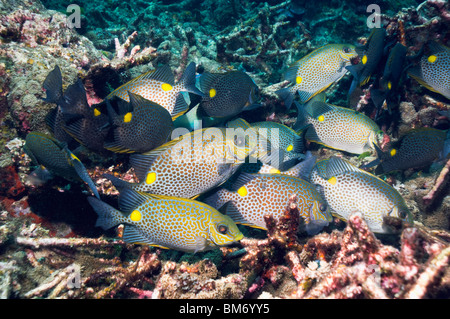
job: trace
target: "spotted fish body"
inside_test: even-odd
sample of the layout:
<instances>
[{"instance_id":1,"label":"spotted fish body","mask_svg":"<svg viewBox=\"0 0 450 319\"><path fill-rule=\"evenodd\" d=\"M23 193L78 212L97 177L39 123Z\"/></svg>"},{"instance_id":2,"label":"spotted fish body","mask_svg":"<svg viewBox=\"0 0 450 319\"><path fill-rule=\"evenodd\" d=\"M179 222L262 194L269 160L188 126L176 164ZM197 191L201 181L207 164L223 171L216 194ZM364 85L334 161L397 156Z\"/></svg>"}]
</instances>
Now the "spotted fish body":
<instances>
[{"instance_id":1,"label":"spotted fish body","mask_svg":"<svg viewBox=\"0 0 450 319\"><path fill-rule=\"evenodd\" d=\"M412 222L412 217L407 206L399 193L392 187L377 177L360 169L341 159L336 157L317 162L311 174L311 183L318 185L322 188L322 193L332 212L346 221L352 212L359 211L363 216L372 231L378 233L385 233L390 231L383 225L383 217L387 216L396 217L408 222Z\"/></svg>"},{"instance_id":2,"label":"spotted fish body","mask_svg":"<svg viewBox=\"0 0 450 319\"><path fill-rule=\"evenodd\" d=\"M297 122L294 127L308 124L312 125L307 130L305 134L305 138L310 141L332 148L356 154L360 154L372 150L377 143L377 140L380 136L381 132L377 124L368 117L363 114L352 109L331 105L321 101L312 101L307 104L302 106L297 104L299 114Z\"/></svg>"},{"instance_id":3,"label":"spotted fish body","mask_svg":"<svg viewBox=\"0 0 450 319\"><path fill-rule=\"evenodd\" d=\"M46 169L52 173L71 181L77 182L82 181L86 182L96 197L100 197L94 184L81 161L71 152L67 149L67 145L45 134L37 132L31 132L26 137L24 148L25 151L36 165L40 165L40 169Z\"/></svg>"},{"instance_id":4,"label":"spotted fish body","mask_svg":"<svg viewBox=\"0 0 450 319\"><path fill-rule=\"evenodd\" d=\"M428 56L423 56L418 66L410 69L407 73L420 83L420 84L433 91L441 94L450 100L450 48L433 42L428 45L431 52Z\"/></svg>"},{"instance_id":5,"label":"spotted fish body","mask_svg":"<svg viewBox=\"0 0 450 319\"><path fill-rule=\"evenodd\" d=\"M92 197L88 198L89 202L99 216L96 225L106 230L120 224L124 224L123 240L128 243L143 244L168 249L172 249L192 253L214 249L240 240L244 237L233 221L213 208L201 202L168 196L161 196L136 192L129 189L122 192L123 199L120 211L105 203Z\"/></svg>"},{"instance_id":6,"label":"spotted fish body","mask_svg":"<svg viewBox=\"0 0 450 319\"><path fill-rule=\"evenodd\" d=\"M399 148L393 148L385 153L379 153L380 163L375 172L377 174L385 173L396 170L404 170L410 168L422 167L430 164L435 160L440 158L444 159L450 151L450 131L446 131L432 128L419 128L409 132L401 139Z\"/></svg>"},{"instance_id":7,"label":"spotted fish body","mask_svg":"<svg viewBox=\"0 0 450 319\"><path fill-rule=\"evenodd\" d=\"M174 85L174 77L169 66L167 65L161 67L143 74L121 86L108 95L107 99L117 96L125 101L129 102L128 91L141 96L146 99L154 102L164 107L170 113L172 117L177 117L187 111L188 105L182 94L179 92L185 91L200 95L203 95L195 86L195 63L191 62L186 69L178 83Z\"/></svg>"},{"instance_id":8,"label":"spotted fish body","mask_svg":"<svg viewBox=\"0 0 450 319\"><path fill-rule=\"evenodd\" d=\"M189 198L196 196L215 186L219 185L227 180L245 160L245 159L256 146L251 146L244 137L234 137L227 133L225 128L211 128L191 132L167 143L147 153L131 155L130 162L140 180L140 184L129 184L111 176L109 177L117 188L131 188L135 190L155 194Z\"/></svg>"},{"instance_id":9,"label":"spotted fish body","mask_svg":"<svg viewBox=\"0 0 450 319\"><path fill-rule=\"evenodd\" d=\"M275 219L280 218L286 209L290 198L293 194L297 195L298 201L297 203L300 214L305 220L306 228L309 233L313 233L327 225L330 217L326 203L313 185L306 181L295 177L281 174L250 174L242 173L237 180L231 190L222 188L215 194L204 201L217 209L226 204L226 214L238 223L258 228L267 229L264 219L264 215L268 214L272 214Z\"/></svg>"},{"instance_id":10,"label":"spotted fish body","mask_svg":"<svg viewBox=\"0 0 450 319\"><path fill-rule=\"evenodd\" d=\"M287 108L290 108L296 92L299 92L300 103L305 103L315 95L323 91L332 84L340 80L347 72L346 66L351 64L350 60L357 56L354 46L345 44L330 44L319 48L291 65L287 71L284 78L292 83L292 86L280 90L276 92L284 101Z\"/></svg>"},{"instance_id":11,"label":"spotted fish body","mask_svg":"<svg viewBox=\"0 0 450 319\"><path fill-rule=\"evenodd\" d=\"M226 73L217 74L205 72L200 76L199 83L200 90L205 94L202 99L201 104L201 108L211 117L223 117L232 116L253 105L257 97L258 88L252 79L245 72L239 71L230 71Z\"/></svg>"},{"instance_id":12,"label":"spotted fish body","mask_svg":"<svg viewBox=\"0 0 450 319\"><path fill-rule=\"evenodd\" d=\"M129 97L132 108L132 112L128 112L123 115L118 115L107 101L108 107L108 115L112 118L113 128L113 140L105 143L105 148L117 153L132 153L136 152L140 153L147 152L161 145L167 141L173 129L173 124L172 119L168 111L160 105L145 99L138 95L129 92Z\"/></svg>"},{"instance_id":13,"label":"spotted fish body","mask_svg":"<svg viewBox=\"0 0 450 319\"><path fill-rule=\"evenodd\" d=\"M266 122L261 122L251 123L252 127L256 129L259 134L266 138L270 140L272 147L284 150L284 158L282 162L304 157L303 151L305 150L305 146L303 142L303 137L301 134L297 134L293 129L282 124L274 122L264 121Z\"/></svg>"}]
</instances>

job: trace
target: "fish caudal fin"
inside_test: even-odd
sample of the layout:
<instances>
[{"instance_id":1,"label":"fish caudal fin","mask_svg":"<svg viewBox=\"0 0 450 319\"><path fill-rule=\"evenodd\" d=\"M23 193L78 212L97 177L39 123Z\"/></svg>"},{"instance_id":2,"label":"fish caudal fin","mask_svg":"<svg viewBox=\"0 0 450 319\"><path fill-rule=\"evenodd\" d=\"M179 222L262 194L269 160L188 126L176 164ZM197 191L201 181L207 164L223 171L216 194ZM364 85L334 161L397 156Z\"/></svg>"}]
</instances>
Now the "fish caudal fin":
<instances>
[{"instance_id":1,"label":"fish caudal fin","mask_svg":"<svg viewBox=\"0 0 450 319\"><path fill-rule=\"evenodd\" d=\"M98 199L93 197L86 198L89 203L98 215L98 218L95 225L96 227L100 227L105 230L109 229L122 223L126 220L121 213L121 212L109 205Z\"/></svg>"},{"instance_id":2,"label":"fish caudal fin","mask_svg":"<svg viewBox=\"0 0 450 319\"><path fill-rule=\"evenodd\" d=\"M294 93L291 92L291 88L283 88L274 92L284 101L284 102L286 109L289 110L291 106L294 101Z\"/></svg>"},{"instance_id":3,"label":"fish caudal fin","mask_svg":"<svg viewBox=\"0 0 450 319\"><path fill-rule=\"evenodd\" d=\"M191 62L187 67L184 72L179 81L177 85L181 85L181 91L188 91L188 92L202 96L205 95L195 86L196 82L196 66L194 62Z\"/></svg>"},{"instance_id":4,"label":"fish caudal fin","mask_svg":"<svg viewBox=\"0 0 450 319\"><path fill-rule=\"evenodd\" d=\"M43 84L44 89L46 90L46 94L47 94L46 98L43 98L44 101L50 103L59 103L61 100L63 95L62 86L62 77L60 69L58 65L56 65L54 69L47 76Z\"/></svg>"},{"instance_id":5,"label":"fish caudal fin","mask_svg":"<svg viewBox=\"0 0 450 319\"><path fill-rule=\"evenodd\" d=\"M103 178L104 177L110 180L114 186L115 187L121 192L126 189L131 188L131 186L132 184L122 180L112 175L108 174L103 174Z\"/></svg>"}]
</instances>

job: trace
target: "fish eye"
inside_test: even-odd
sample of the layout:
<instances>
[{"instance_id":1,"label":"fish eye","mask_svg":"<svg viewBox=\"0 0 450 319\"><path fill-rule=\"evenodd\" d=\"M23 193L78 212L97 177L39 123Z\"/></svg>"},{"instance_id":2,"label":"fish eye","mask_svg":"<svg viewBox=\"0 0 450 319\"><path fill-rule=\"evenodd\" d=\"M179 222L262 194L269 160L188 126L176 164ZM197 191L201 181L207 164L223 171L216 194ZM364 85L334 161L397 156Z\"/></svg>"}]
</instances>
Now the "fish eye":
<instances>
[{"instance_id":1,"label":"fish eye","mask_svg":"<svg viewBox=\"0 0 450 319\"><path fill-rule=\"evenodd\" d=\"M234 144L239 147L243 147L245 143L245 140L243 136L241 136L235 135L234 140Z\"/></svg>"},{"instance_id":2,"label":"fish eye","mask_svg":"<svg viewBox=\"0 0 450 319\"><path fill-rule=\"evenodd\" d=\"M399 213L399 217L403 219L406 218L407 214L405 211L400 211Z\"/></svg>"},{"instance_id":3,"label":"fish eye","mask_svg":"<svg viewBox=\"0 0 450 319\"><path fill-rule=\"evenodd\" d=\"M321 212L322 212L326 211L327 207L327 205L323 203L321 203L320 205L319 203L319 208Z\"/></svg>"},{"instance_id":4,"label":"fish eye","mask_svg":"<svg viewBox=\"0 0 450 319\"><path fill-rule=\"evenodd\" d=\"M225 225L221 224L219 225L218 225L217 229L219 233L224 234L226 234L228 231L228 227Z\"/></svg>"},{"instance_id":5,"label":"fish eye","mask_svg":"<svg viewBox=\"0 0 450 319\"><path fill-rule=\"evenodd\" d=\"M344 47L343 50L344 53L350 53L351 51L352 50L348 47Z\"/></svg>"}]
</instances>

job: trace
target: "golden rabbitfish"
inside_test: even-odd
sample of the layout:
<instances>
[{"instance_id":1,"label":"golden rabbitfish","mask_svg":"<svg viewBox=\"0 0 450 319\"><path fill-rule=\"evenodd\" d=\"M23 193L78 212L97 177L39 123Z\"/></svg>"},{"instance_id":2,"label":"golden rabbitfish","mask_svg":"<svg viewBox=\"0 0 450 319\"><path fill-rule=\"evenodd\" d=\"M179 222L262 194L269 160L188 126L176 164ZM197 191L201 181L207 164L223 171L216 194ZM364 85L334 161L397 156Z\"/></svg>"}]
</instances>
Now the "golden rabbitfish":
<instances>
[{"instance_id":1,"label":"golden rabbitfish","mask_svg":"<svg viewBox=\"0 0 450 319\"><path fill-rule=\"evenodd\" d=\"M299 112L297 122L294 127L304 126L310 124L305 134L305 138L310 141L321 144L328 147L356 154L361 154L367 151L374 149L374 145L378 144L378 139L382 138L382 133L377 124L365 115L352 109L331 105L322 101L315 100L303 105L296 104Z\"/></svg>"},{"instance_id":2,"label":"golden rabbitfish","mask_svg":"<svg viewBox=\"0 0 450 319\"><path fill-rule=\"evenodd\" d=\"M420 84L433 91L441 94L450 100L450 48L447 47L434 42L431 42L428 46L431 52L428 56L423 56L420 61L419 65L408 70L408 74L420 83Z\"/></svg>"},{"instance_id":3,"label":"golden rabbitfish","mask_svg":"<svg viewBox=\"0 0 450 319\"><path fill-rule=\"evenodd\" d=\"M402 170L410 168L422 167L430 164L437 159L445 159L450 151L450 130L446 131L432 128L427 128L423 128L415 129L410 131L403 136L401 140L398 148L394 147L384 153L378 149L377 151L380 163L375 172L377 174L385 173L396 170Z\"/></svg>"},{"instance_id":4,"label":"golden rabbitfish","mask_svg":"<svg viewBox=\"0 0 450 319\"><path fill-rule=\"evenodd\" d=\"M380 233L386 233L390 231L383 225L383 217L387 216L396 217L408 222L413 222L411 213L400 194L391 186L377 177L354 166L346 161L336 157L317 162L311 174L311 183L320 185L323 196L330 207L333 214L342 219L347 220L351 213L357 211L362 214L369 227L373 232Z\"/></svg>"},{"instance_id":5,"label":"golden rabbitfish","mask_svg":"<svg viewBox=\"0 0 450 319\"><path fill-rule=\"evenodd\" d=\"M245 160L245 159L258 145L250 143L245 136L229 134L225 128L210 128L191 132L167 143L147 153L130 155L130 163L140 181L140 184L130 184L112 176L108 176L117 188L131 188L135 190L155 194L188 198L196 196L215 186L219 185L227 180Z\"/></svg>"},{"instance_id":6,"label":"golden rabbitfish","mask_svg":"<svg viewBox=\"0 0 450 319\"><path fill-rule=\"evenodd\" d=\"M280 174L253 174L241 173L236 181L230 190L222 188L204 201L213 207L219 208L225 205L226 215L230 216L235 222L253 227L267 229L264 219L264 215L268 214L272 214L275 219L280 218L285 211L291 196L296 193L298 199L297 203L300 215L304 218L307 232L310 234L316 233L326 226L331 219L326 202L324 200L312 184L304 180L291 176Z\"/></svg>"},{"instance_id":7,"label":"golden rabbitfish","mask_svg":"<svg viewBox=\"0 0 450 319\"><path fill-rule=\"evenodd\" d=\"M215 209L201 202L168 196L162 196L137 192L128 189L121 193L122 198L120 211L94 197L87 198L99 217L95 225L107 229L124 223L123 240L128 243L144 244L169 249L173 249L191 253L213 249L241 240L243 236L233 221L228 217L220 213Z\"/></svg>"},{"instance_id":8,"label":"golden rabbitfish","mask_svg":"<svg viewBox=\"0 0 450 319\"><path fill-rule=\"evenodd\" d=\"M143 74L119 87L108 95L107 99L117 96L125 101L129 102L128 91L141 96L146 99L156 103L168 110L172 117L176 117L184 113L188 109L188 105L184 97L180 92L185 91L200 95L204 95L195 86L195 63L191 62L187 67L177 84L174 84L174 77L172 71L168 65L163 66Z\"/></svg>"},{"instance_id":9,"label":"golden rabbitfish","mask_svg":"<svg viewBox=\"0 0 450 319\"><path fill-rule=\"evenodd\" d=\"M333 83L339 81L347 72L346 66L351 64L351 59L357 56L354 45L345 44L329 44L319 48L296 62L288 68L284 78L292 83L292 86L275 91L284 101L287 108L290 108L296 92L299 92L300 103L305 103L315 95L323 91Z\"/></svg>"}]
</instances>

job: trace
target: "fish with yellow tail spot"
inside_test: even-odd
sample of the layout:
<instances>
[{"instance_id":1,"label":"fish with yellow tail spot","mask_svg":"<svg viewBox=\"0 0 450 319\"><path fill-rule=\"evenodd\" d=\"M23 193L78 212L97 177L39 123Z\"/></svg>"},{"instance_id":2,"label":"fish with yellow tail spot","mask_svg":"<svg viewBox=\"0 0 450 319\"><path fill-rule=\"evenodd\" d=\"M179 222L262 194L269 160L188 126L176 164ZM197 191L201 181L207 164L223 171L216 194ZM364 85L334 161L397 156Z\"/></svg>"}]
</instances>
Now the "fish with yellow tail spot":
<instances>
[{"instance_id":1,"label":"fish with yellow tail spot","mask_svg":"<svg viewBox=\"0 0 450 319\"><path fill-rule=\"evenodd\" d=\"M332 214L344 220L348 220L348 218L352 212L359 211L363 216L369 227L373 232L380 233L388 233L390 230L384 225L383 220L387 216L399 218L409 223L413 222L412 216L403 198L394 188L377 177L356 167L344 160L336 157L317 162L311 174L311 183L318 185L323 196L330 207Z\"/></svg>"},{"instance_id":2,"label":"fish with yellow tail spot","mask_svg":"<svg viewBox=\"0 0 450 319\"><path fill-rule=\"evenodd\" d=\"M146 99L156 103L165 108L174 118L179 116L188 110L188 105L185 99L181 93L183 91L189 92L200 95L204 95L195 86L195 63L191 62L187 67L179 81L175 85L173 73L168 65L163 66L143 74L119 87L108 95L107 99L117 96L125 101L129 102L128 91L141 96Z\"/></svg>"},{"instance_id":3,"label":"fish with yellow tail spot","mask_svg":"<svg viewBox=\"0 0 450 319\"><path fill-rule=\"evenodd\" d=\"M173 197L142 193L128 189L121 193L122 201L119 210L93 197L87 198L90 204L99 216L96 225L106 230L120 224L124 224L123 240L128 243L148 245L166 249L172 249L190 253L194 253L218 248L241 240L243 235L232 220L206 204L192 200Z\"/></svg>"},{"instance_id":4,"label":"fish with yellow tail spot","mask_svg":"<svg viewBox=\"0 0 450 319\"><path fill-rule=\"evenodd\" d=\"M230 216L236 223L258 228L267 229L264 219L265 214L272 214L275 219L279 219L284 212L292 195L296 193L298 200L297 204L299 210L300 216L304 218L306 231L311 235L318 232L332 220L326 203L313 185L307 181L291 176L280 174L253 174L241 173L236 181L230 190L222 188L212 195L204 200L208 204L218 209L225 205L224 211L226 215Z\"/></svg>"},{"instance_id":5,"label":"fish with yellow tail spot","mask_svg":"<svg viewBox=\"0 0 450 319\"><path fill-rule=\"evenodd\" d=\"M367 151L371 151L378 142L383 137L383 133L375 122L365 115L352 109L332 105L324 102L324 97L318 96L303 106L296 103L298 110L298 117L294 128L304 127L310 125L306 130L305 137L308 141L314 142L335 149L357 154L361 154Z\"/></svg>"},{"instance_id":6,"label":"fish with yellow tail spot","mask_svg":"<svg viewBox=\"0 0 450 319\"><path fill-rule=\"evenodd\" d=\"M172 119L169 113L165 108L138 95L128 92L131 108L131 110L123 115L117 114L107 99L106 103L108 106L108 114L113 125L112 140L106 140L104 145L106 149L119 153L132 153L136 152L141 153L147 152L161 145L167 141L173 129L173 124Z\"/></svg>"},{"instance_id":7,"label":"fish with yellow tail spot","mask_svg":"<svg viewBox=\"0 0 450 319\"><path fill-rule=\"evenodd\" d=\"M305 103L314 96L328 88L332 84L340 80L347 72L346 66L351 64L351 59L357 56L354 46L346 44L329 44L319 48L296 62L288 68L283 78L289 81L293 84L289 87L281 89L276 92L284 101L287 108L290 108L295 96L296 91L299 93L300 103Z\"/></svg>"},{"instance_id":8,"label":"fish with yellow tail spot","mask_svg":"<svg viewBox=\"0 0 450 319\"><path fill-rule=\"evenodd\" d=\"M155 194L189 198L196 196L211 188L219 185L227 180L245 160L247 156L254 152L258 146L257 141L238 131L229 131L225 128L206 128L208 129L197 130L183 135L149 152L141 154L131 154L130 163L140 181L138 184L130 184L113 176L107 175L118 189L131 188L135 190ZM242 120L249 130L249 135L252 130L250 124Z\"/></svg>"},{"instance_id":9,"label":"fish with yellow tail spot","mask_svg":"<svg viewBox=\"0 0 450 319\"><path fill-rule=\"evenodd\" d=\"M91 190L98 199L99 197L98 192L93 182L81 161L67 148L67 144L59 141L52 137L39 132L30 132L26 137L25 144L23 148L26 153L35 165L39 165L38 169L30 174L29 179L38 184L46 181L50 177L48 173L60 176L70 181L78 182L83 181L88 184Z\"/></svg>"},{"instance_id":10,"label":"fish with yellow tail spot","mask_svg":"<svg viewBox=\"0 0 450 319\"><path fill-rule=\"evenodd\" d=\"M432 41L427 46L430 52L428 55L422 56L419 65L408 70L408 75L412 77L422 85L434 92L440 93L448 99L450 99L450 48Z\"/></svg>"},{"instance_id":11,"label":"fish with yellow tail spot","mask_svg":"<svg viewBox=\"0 0 450 319\"><path fill-rule=\"evenodd\" d=\"M348 94L351 95L355 88L365 85L369 81L372 75L377 68L382 58L384 53L386 32L384 28L373 28L367 40L366 44L362 50L363 52L360 54L361 58L359 64L346 66L346 69L351 72L354 78L350 89Z\"/></svg>"},{"instance_id":12,"label":"fish with yellow tail spot","mask_svg":"<svg viewBox=\"0 0 450 319\"><path fill-rule=\"evenodd\" d=\"M231 71L224 73L214 73L204 72L199 78L199 85L200 89L204 94L200 106L209 117L226 117L236 115L242 111L255 108L258 105L255 103L258 96L258 88L249 75L241 71Z\"/></svg>"},{"instance_id":13,"label":"fish with yellow tail spot","mask_svg":"<svg viewBox=\"0 0 450 319\"><path fill-rule=\"evenodd\" d=\"M409 131L402 137L397 146L393 146L389 151L383 153L377 146L378 159L366 165L366 167L370 167L379 162L374 174L383 174L391 171L422 167L429 165L436 160L444 160L450 153L450 130L442 130L431 128L420 128Z\"/></svg>"}]
</instances>

